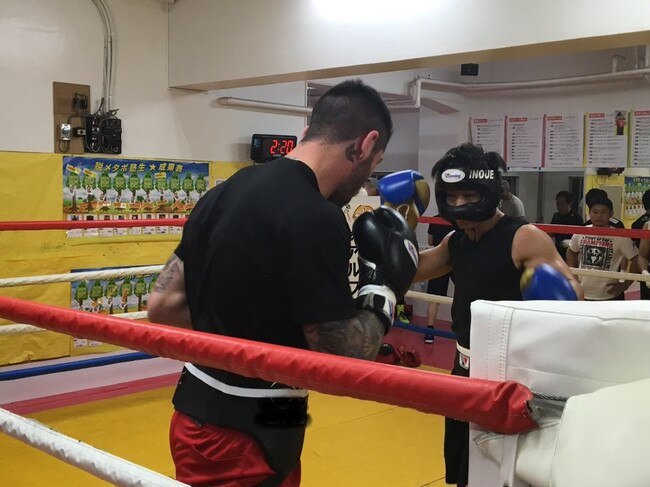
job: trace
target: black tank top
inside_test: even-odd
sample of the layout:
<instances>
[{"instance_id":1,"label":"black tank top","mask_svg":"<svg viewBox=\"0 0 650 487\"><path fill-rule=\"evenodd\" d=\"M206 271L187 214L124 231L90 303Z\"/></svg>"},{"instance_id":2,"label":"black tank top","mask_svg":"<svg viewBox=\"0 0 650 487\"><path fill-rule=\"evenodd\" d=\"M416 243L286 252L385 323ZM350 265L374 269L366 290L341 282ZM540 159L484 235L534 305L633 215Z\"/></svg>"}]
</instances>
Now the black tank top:
<instances>
[{"instance_id":1,"label":"black tank top","mask_svg":"<svg viewBox=\"0 0 650 487\"><path fill-rule=\"evenodd\" d=\"M477 242L471 241L462 230L456 230L449 239L449 247L454 276L455 288L452 306L452 329L457 336L458 344L469 349L471 316L470 305L474 300L523 300L519 283L523 269L517 269L512 259L512 243L516 231L527 222L522 219L503 216L491 230L481 236Z\"/></svg>"}]
</instances>

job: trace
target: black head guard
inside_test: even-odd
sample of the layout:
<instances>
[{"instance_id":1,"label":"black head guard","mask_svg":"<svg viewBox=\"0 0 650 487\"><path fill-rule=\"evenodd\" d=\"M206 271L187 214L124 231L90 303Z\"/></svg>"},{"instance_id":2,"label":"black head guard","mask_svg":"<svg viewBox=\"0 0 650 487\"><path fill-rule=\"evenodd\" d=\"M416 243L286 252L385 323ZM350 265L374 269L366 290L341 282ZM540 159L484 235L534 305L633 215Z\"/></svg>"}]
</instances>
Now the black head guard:
<instances>
[{"instance_id":1,"label":"black head guard","mask_svg":"<svg viewBox=\"0 0 650 487\"><path fill-rule=\"evenodd\" d=\"M432 175L435 181L435 196L440 215L452 223L458 220L483 221L492 217L496 212L503 190L502 190L500 170L505 170L505 163L499 154L495 152L484 152L482 147L467 143L449 150L441 160L437 162L432 171ZM480 201L457 206L448 205L446 194L447 190L470 190L479 192Z\"/></svg>"}]
</instances>

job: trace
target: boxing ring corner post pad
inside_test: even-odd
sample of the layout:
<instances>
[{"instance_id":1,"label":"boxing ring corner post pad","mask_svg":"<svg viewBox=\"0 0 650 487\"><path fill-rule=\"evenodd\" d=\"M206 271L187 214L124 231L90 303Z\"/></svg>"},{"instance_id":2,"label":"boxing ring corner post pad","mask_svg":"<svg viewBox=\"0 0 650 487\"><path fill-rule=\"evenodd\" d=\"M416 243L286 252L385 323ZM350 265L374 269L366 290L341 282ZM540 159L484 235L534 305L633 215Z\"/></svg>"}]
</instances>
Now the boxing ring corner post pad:
<instances>
[{"instance_id":1,"label":"boxing ring corner post pad","mask_svg":"<svg viewBox=\"0 0 650 487\"><path fill-rule=\"evenodd\" d=\"M515 382L502 382L468 378L411 369L346 357L222 336L169 326L143 322L134 322L111 316L101 316L14 298L0 297L0 316L80 337L97 340L139 350L150 354L228 371L241 375L334 395L341 395L390 404L476 423L489 430L509 434L523 432L537 427L527 406L533 394L524 386Z\"/></svg>"},{"instance_id":2,"label":"boxing ring corner post pad","mask_svg":"<svg viewBox=\"0 0 650 487\"><path fill-rule=\"evenodd\" d=\"M177 481L166 476L108 453L57 432L34 420L28 419L0 408L0 431L16 439L53 456L69 464L77 467L97 477L119 486L138 487L150 486L157 487L190 487L185 484Z\"/></svg>"}]
</instances>

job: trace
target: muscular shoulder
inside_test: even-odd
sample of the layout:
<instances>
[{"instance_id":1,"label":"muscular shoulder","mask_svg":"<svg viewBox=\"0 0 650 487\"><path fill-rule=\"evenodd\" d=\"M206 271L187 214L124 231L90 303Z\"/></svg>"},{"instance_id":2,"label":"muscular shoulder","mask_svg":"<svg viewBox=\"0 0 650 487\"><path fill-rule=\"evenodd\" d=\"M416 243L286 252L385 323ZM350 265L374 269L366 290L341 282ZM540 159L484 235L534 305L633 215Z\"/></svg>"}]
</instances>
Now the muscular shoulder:
<instances>
[{"instance_id":1,"label":"muscular shoulder","mask_svg":"<svg viewBox=\"0 0 650 487\"><path fill-rule=\"evenodd\" d=\"M538 228L534 225L527 223L522 225L516 230L514 240L515 242L524 243L530 243L537 240L541 238L549 239L550 237L543 231Z\"/></svg>"},{"instance_id":2,"label":"muscular shoulder","mask_svg":"<svg viewBox=\"0 0 650 487\"><path fill-rule=\"evenodd\" d=\"M516 257L515 262L520 261L532 256L541 251L546 251L551 247L555 248L550 237L543 231L531 224L524 224L517 229L513 239L512 250L513 258Z\"/></svg>"}]
</instances>

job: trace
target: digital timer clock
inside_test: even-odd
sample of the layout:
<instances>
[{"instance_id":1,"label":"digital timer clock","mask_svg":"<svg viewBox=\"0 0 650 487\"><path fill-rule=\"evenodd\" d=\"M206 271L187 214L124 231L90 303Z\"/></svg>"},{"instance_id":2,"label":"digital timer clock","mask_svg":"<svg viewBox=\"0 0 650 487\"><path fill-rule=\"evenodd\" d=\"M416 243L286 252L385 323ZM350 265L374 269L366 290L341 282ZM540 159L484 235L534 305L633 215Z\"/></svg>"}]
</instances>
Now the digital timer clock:
<instances>
[{"instance_id":1,"label":"digital timer clock","mask_svg":"<svg viewBox=\"0 0 650 487\"><path fill-rule=\"evenodd\" d=\"M253 134L251 142L250 158L257 163L264 163L277 158L282 157L291 151L297 145L297 137L288 135Z\"/></svg>"}]
</instances>

